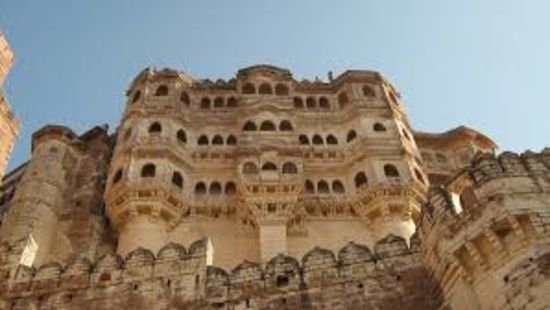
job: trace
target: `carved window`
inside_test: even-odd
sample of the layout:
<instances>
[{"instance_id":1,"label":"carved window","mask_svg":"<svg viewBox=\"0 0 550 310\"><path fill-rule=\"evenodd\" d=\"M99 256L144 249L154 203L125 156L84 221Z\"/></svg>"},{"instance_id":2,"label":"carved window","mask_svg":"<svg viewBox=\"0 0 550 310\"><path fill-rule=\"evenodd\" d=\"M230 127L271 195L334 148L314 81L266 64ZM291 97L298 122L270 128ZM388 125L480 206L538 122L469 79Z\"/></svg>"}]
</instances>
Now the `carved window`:
<instances>
[{"instance_id":1,"label":"carved window","mask_svg":"<svg viewBox=\"0 0 550 310\"><path fill-rule=\"evenodd\" d=\"M229 99L228 97L227 103L227 107L230 108L234 108L238 106L238 102L236 98L234 97L230 97Z\"/></svg>"},{"instance_id":2,"label":"carved window","mask_svg":"<svg viewBox=\"0 0 550 310\"><path fill-rule=\"evenodd\" d=\"M183 179L182 175L178 172L174 172L172 176L172 180L171 180L174 185L180 188L183 188Z\"/></svg>"},{"instance_id":3,"label":"carved window","mask_svg":"<svg viewBox=\"0 0 550 310\"><path fill-rule=\"evenodd\" d=\"M187 106L191 105L190 104L190 98L188 94L186 93L188 92L182 92L180 96L180 101L186 105Z\"/></svg>"},{"instance_id":4,"label":"carved window","mask_svg":"<svg viewBox=\"0 0 550 310\"><path fill-rule=\"evenodd\" d=\"M315 145L322 145L323 143L323 138L319 135L315 134L317 135L314 135L312 139L312 143Z\"/></svg>"},{"instance_id":5,"label":"carved window","mask_svg":"<svg viewBox=\"0 0 550 310\"><path fill-rule=\"evenodd\" d=\"M234 135L230 135L227 137L226 144L229 145L235 145L237 144L237 140L235 136Z\"/></svg>"},{"instance_id":6,"label":"carved window","mask_svg":"<svg viewBox=\"0 0 550 310\"><path fill-rule=\"evenodd\" d=\"M288 285L289 284L289 280L287 276L283 275L278 275L276 278L276 283L277 287L283 287Z\"/></svg>"},{"instance_id":7,"label":"carved window","mask_svg":"<svg viewBox=\"0 0 550 310\"><path fill-rule=\"evenodd\" d=\"M313 97L308 97L306 100L306 107L309 109L313 109L317 107L317 102L315 98Z\"/></svg>"},{"instance_id":8,"label":"carved window","mask_svg":"<svg viewBox=\"0 0 550 310\"><path fill-rule=\"evenodd\" d=\"M250 83L247 83L243 85L242 89L242 93L245 94L255 94L256 92L255 86L254 85Z\"/></svg>"},{"instance_id":9,"label":"carved window","mask_svg":"<svg viewBox=\"0 0 550 310\"><path fill-rule=\"evenodd\" d=\"M212 144L215 145L223 145L223 139L220 135L216 135L212 140Z\"/></svg>"},{"instance_id":10,"label":"carved window","mask_svg":"<svg viewBox=\"0 0 550 310\"><path fill-rule=\"evenodd\" d=\"M221 186L219 182L214 182L210 184L209 194L212 195L220 195L222 191L222 190Z\"/></svg>"},{"instance_id":11,"label":"carved window","mask_svg":"<svg viewBox=\"0 0 550 310\"><path fill-rule=\"evenodd\" d=\"M355 186L356 188L360 188L364 186L368 185L368 180L365 173L364 172L360 172L355 175L354 180Z\"/></svg>"},{"instance_id":12,"label":"carved window","mask_svg":"<svg viewBox=\"0 0 550 310\"><path fill-rule=\"evenodd\" d=\"M208 137L205 135L201 135L198 140L197 143L199 145L208 145L209 143Z\"/></svg>"},{"instance_id":13,"label":"carved window","mask_svg":"<svg viewBox=\"0 0 550 310\"><path fill-rule=\"evenodd\" d=\"M275 164L271 162L267 162L262 165L262 170L265 171L276 171L278 170L276 165Z\"/></svg>"},{"instance_id":14,"label":"carved window","mask_svg":"<svg viewBox=\"0 0 550 310\"><path fill-rule=\"evenodd\" d=\"M441 153L436 153L435 157L436 157L437 162L442 163L446 163L447 161L447 159L445 155Z\"/></svg>"},{"instance_id":15,"label":"carved window","mask_svg":"<svg viewBox=\"0 0 550 310\"><path fill-rule=\"evenodd\" d=\"M302 98L298 97L294 97L293 101L294 105L294 108L301 109L303 109L304 108L304 104Z\"/></svg>"},{"instance_id":16,"label":"carved window","mask_svg":"<svg viewBox=\"0 0 550 310\"><path fill-rule=\"evenodd\" d=\"M243 173L246 174L256 174L258 173L258 169L256 165L257 164L255 164L251 162L246 162L243 166Z\"/></svg>"},{"instance_id":17,"label":"carved window","mask_svg":"<svg viewBox=\"0 0 550 310\"><path fill-rule=\"evenodd\" d=\"M367 85L366 85L362 88L363 94L366 97L375 97L375 92L373 88Z\"/></svg>"},{"instance_id":18,"label":"carved window","mask_svg":"<svg viewBox=\"0 0 550 310\"><path fill-rule=\"evenodd\" d=\"M243 129L243 131L256 131L257 129L257 128L254 122L250 121L248 121L244 124Z\"/></svg>"},{"instance_id":19,"label":"carved window","mask_svg":"<svg viewBox=\"0 0 550 310\"><path fill-rule=\"evenodd\" d=\"M310 180L306 180L305 185L305 192L309 194L313 194L315 191L314 185Z\"/></svg>"},{"instance_id":20,"label":"carved window","mask_svg":"<svg viewBox=\"0 0 550 310\"><path fill-rule=\"evenodd\" d=\"M132 99L132 103L138 102L137 101L140 99L141 95L141 90L140 92L139 90L135 92Z\"/></svg>"},{"instance_id":21,"label":"carved window","mask_svg":"<svg viewBox=\"0 0 550 310\"><path fill-rule=\"evenodd\" d=\"M279 84L276 85L275 90L276 95L285 96L289 94L289 90L287 86L284 84L279 83Z\"/></svg>"},{"instance_id":22,"label":"carved window","mask_svg":"<svg viewBox=\"0 0 550 310\"><path fill-rule=\"evenodd\" d=\"M282 173L287 174L294 174L298 173L298 169L296 165L295 164L290 162L286 162L285 164L284 162L282 169Z\"/></svg>"},{"instance_id":23,"label":"carved window","mask_svg":"<svg viewBox=\"0 0 550 310\"><path fill-rule=\"evenodd\" d=\"M327 182L323 180L322 180L318 182L317 187L317 191L320 193L329 193L330 191L329 186Z\"/></svg>"},{"instance_id":24,"label":"carved window","mask_svg":"<svg viewBox=\"0 0 550 310\"><path fill-rule=\"evenodd\" d=\"M148 131L152 134L157 134L161 133L162 129L162 127L160 123L159 122L155 122L151 124Z\"/></svg>"},{"instance_id":25,"label":"carved window","mask_svg":"<svg viewBox=\"0 0 550 310\"><path fill-rule=\"evenodd\" d=\"M309 143L309 139L305 134L304 136L303 134L299 136L299 141L301 145L309 145L310 141Z\"/></svg>"},{"instance_id":26,"label":"carved window","mask_svg":"<svg viewBox=\"0 0 550 310\"><path fill-rule=\"evenodd\" d=\"M262 94L271 94L273 93L272 89L270 85L266 83L264 83L260 85L259 89L259 93Z\"/></svg>"},{"instance_id":27,"label":"carved window","mask_svg":"<svg viewBox=\"0 0 550 310\"><path fill-rule=\"evenodd\" d=\"M118 183L122 178L123 173L122 169L118 169L114 175L113 178L112 183L113 185Z\"/></svg>"},{"instance_id":28,"label":"carved window","mask_svg":"<svg viewBox=\"0 0 550 310\"><path fill-rule=\"evenodd\" d=\"M343 92L338 95L338 102L340 106L341 109L343 109L348 105L349 101L347 94L344 92Z\"/></svg>"},{"instance_id":29,"label":"carved window","mask_svg":"<svg viewBox=\"0 0 550 310\"><path fill-rule=\"evenodd\" d=\"M275 131L276 129L276 127L274 123L266 120L267 121L262 122L260 126L260 131Z\"/></svg>"},{"instance_id":30,"label":"carved window","mask_svg":"<svg viewBox=\"0 0 550 310\"><path fill-rule=\"evenodd\" d=\"M347 137L347 141L348 143L352 141L357 138L357 135L355 131L354 130L350 130L348 133Z\"/></svg>"},{"instance_id":31,"label":"carved window","mask_svg":"<svg viewBox=\"0 0 550 310\"><path fill-rule=\"evenodd\" d=\"M225 195L231 196L235 195L236 191L236 186L234 182L227 182L225 186Z\"/></svg>"},{"instance_id":32,"label":"carved window","mask_svg":"<svg viewBox=\"0 0 550 310\"><path fill-rule=\"evenodd\" d=\"M331 134L327 136L326 140L327 144L331 145L335 145L338 144L337 138Z\"/></svg>"},{"instance_id":33,"label":"carved window","mask_svg":"<svg viewBox=\"0 0 550 310\"><path fill-rule=\"evenodd\" d=\"M327 98L325 97L321 97L319 100L319 107L322 109L330 109L330 104Z\"/></svg>"},{"instance_id":34,"label":"carved window","mask_svg":"<svg viewBox=\"0 0 550 310\"><path fill-rule=\"evenodd\" d=\"M179 129L176 134L178 141L182 143L186 143L187 141L186 133L183 129Z\"/></svg>"},{"instance_id":35,"label":"carved window","mask_svg":"<svg viewBox=\"0 0 550 310\"><path fill-rule=\"evenodd\" d=\"M206 186L204 182L200 182L195 185L195 195L200 196L205 195L206 193Z\"/></svg>"},{"instance_id":36,"label":"carved window","mask_svg":"<svg viewBox=\"0 0 550 310\"><path fill-rule=\"evenodd\" d=\"M343 183L339 180L334 180L332 184L332 190L334 193L341 194L345 193L345 189Z\"/></svg>"},{"instance_id":37,"label":"carved window","mask_svg":"<svg viewBox=\"0 0 550 310\"><path fill-rule=\"evenodd\" d=\"M154 164L150 163L148 163L143 166L141 170L141 177L155 177L156 171L156 167Z\"/></svg>"},{"instance_id":38,"label":"carved window","mask_svg":"<svg viewBox=\"0 0 550 310\"><path fill-rule=\"evenodd\" d=\"M386 177L398 177L400 176L398 170L395 165L390 164L386 164L385 166L384 164L384 173Z\"/></svg>"},{"instance_id":39,"label":"carved window","mask_svg":"<svg viewBox=\"0 0 550 310\"><path fill-rule=\"evenodd\" d=\"M290 121L286 120L284 120L280 123L279 128L279 130L282 131L292 131L293 129L293 127Z\"/></svg>"},{"instance_id":40,"label":"carved window","mask_svg":"<svg viewBox=\"0 0 550 310\"><path fill-rule=\"evenodd\" d=\"M206 97L204 97L201 101L200 108L203 109L210 109L211 105L211 101L210 98Z\"/></svg>"},{"instance_id":41,"label":"carved window","mask_svg":"<svg viewBox=\"0 0 550 310\"><path fill-rule=\"evenodd\" d=\"M165 85L160 85L157 89L155 93L156 96L167 96L168 94L168 87Z\"/></svg>"},{"instance_id":42,"label":"carved window","mask_svg":"<svg viewBox=\"0 0 550 310\"><path fill-rule=\"evenodd\" d=\"M373 125L373 130L376 132L384 132L386 131L386 127L382 124L378 122Z\"/></svg>"},{"instance_id":43,"label":"carved window","mask_svg":"<svg viewBox=\"0 0 550 310\"><path fill-rule=\"evenodd\" d=\"M222 97L216 97L214 101L214 106L215 108L219 108L224 107L225 103L224 102L224 98Z\"/></svg>"}]
</instances>

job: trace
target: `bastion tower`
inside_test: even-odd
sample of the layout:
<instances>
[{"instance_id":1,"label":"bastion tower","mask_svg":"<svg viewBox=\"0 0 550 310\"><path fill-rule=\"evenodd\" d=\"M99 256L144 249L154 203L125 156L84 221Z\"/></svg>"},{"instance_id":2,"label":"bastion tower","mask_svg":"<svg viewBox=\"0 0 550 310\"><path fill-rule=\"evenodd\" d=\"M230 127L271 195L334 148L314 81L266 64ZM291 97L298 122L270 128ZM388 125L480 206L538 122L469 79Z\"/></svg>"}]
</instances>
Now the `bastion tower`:
<instances>
[{"instance_id":1,"label":"bastion tower","mask_svg":"<svg viewBox=\"0 0 550 310\"><path fill-rule=\"evenodd\" d=\"M126 107L119 127L105 194L107 213L118 233L118 252L123 255L140 246L155 251L170 241L184 242L209 235L215 250L215 260L222 265L245 259L264 262L278 253L302 255L313 246L335 248L350 240L371 244L391 233L408 239L415 230L414 220L418 215L428 183L410 125L396 89L378 73L369 71L348 71L328 82L297 82L288 70L266 65L258 65L240 70L234 79L214 82L194 79L187 74L167 69L161 70L147 69L140 73L130 85Z\"/></svg>"}]
</instances>

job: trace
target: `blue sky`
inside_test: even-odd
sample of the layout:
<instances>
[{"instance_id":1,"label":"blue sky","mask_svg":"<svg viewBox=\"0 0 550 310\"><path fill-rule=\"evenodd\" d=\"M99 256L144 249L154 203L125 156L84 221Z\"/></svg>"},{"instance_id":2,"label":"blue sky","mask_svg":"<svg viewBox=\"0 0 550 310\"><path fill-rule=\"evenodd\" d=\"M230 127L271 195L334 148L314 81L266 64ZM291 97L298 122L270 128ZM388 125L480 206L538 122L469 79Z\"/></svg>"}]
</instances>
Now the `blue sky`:
<instances>
[{"instance_id":1,"label":"blue sky","mask_svg":"<svg viewBox=\"0 0 550 310\"><path fill-rule=\"evenodd\" d=\"M394 83L403 95L409 116L415 129L426 131L441 131L463 124L479 129L494 139L503 150L539 150L550 144L550 17L550 0L472 0L450 1L433 0L403 1L392 0L322 1L194 1L172 0L60 1L0 0L0 27L7 36L16 54L16 64L6 82L5 89L22 124L22 131L10 164L12 168L29 157L30 134L47 123L67 124L79 134L94 125L106 123L114 130L120 118L126 88L133 77L145 66L167 66L187 71L198 77L229 78L240 68L257 63L269 63L291 69L297 79L323 77L331 70L336 74L350 68L379 70Z\"/></svg>"}]
</instances>

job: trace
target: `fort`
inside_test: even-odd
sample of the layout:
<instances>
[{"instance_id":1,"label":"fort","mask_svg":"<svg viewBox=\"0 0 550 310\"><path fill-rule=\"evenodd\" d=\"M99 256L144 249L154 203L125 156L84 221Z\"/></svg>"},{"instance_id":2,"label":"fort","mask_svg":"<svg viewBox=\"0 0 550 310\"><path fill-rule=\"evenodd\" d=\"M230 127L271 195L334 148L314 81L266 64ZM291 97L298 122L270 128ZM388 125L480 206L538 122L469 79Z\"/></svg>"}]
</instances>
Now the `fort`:
<instances>
[{"instance_id":1,"label":"fort","mask_svg":"<svg viewBox=\"0 0 550 310\"><path fill-rule=\"evenodd\" d=\"M377 71L349 70L326 81L297 81L289 70L269 65L257 65L239 70L232 80L202 80L173 69L147 68L138 74L127 89L125 108L115 132L99 125L80 135L65 126L48 125L32 134L32 158L5 176L0 188L0 309L482 309L542 309L550 307L550 250L550 149L519 154L504 152L497 155L497 146L489 137L464 125L439 134L413 130L398 90ZM12 145L15 135L3 142Z\"/></svg>"}]
</instances>

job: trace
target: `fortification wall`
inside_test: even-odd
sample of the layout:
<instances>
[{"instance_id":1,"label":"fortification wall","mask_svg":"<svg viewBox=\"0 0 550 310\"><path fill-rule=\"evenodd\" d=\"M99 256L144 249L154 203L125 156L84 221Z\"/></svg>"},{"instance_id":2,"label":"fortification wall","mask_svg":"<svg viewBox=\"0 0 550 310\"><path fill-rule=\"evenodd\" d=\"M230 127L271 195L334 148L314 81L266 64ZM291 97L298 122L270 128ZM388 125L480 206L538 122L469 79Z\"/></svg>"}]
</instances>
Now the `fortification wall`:
<instances>
[{"instance_id":1,"label":"fortification wall","mask_svg":"<svg viewBox=\"0 0 550 310\"><path fill-rule=\"evenodd\" d=\"M410 247L399 237L389 236L376 244L372 251L366 246L350 243L337 253L319 248L313 249L300 260L280 254L264 266L246 261L230 271L207 265L209 253L209 241L205 239L195 242L186 250L183 246L172 243L162 248L156 256L148 250L140 249L133 251L124 259L115 254L107 254L95 263L85 259L79 259L66 266L55 263L49 263L35 269L16 264L13 260L23 245L8 248L7 244L2 245L0 292L0 309L219 309L342 309L365 308L395 309L400 308L437 309L441 301L438 287L421 264L418 239L414 238Z\"/></svg>"}]
</instances>

